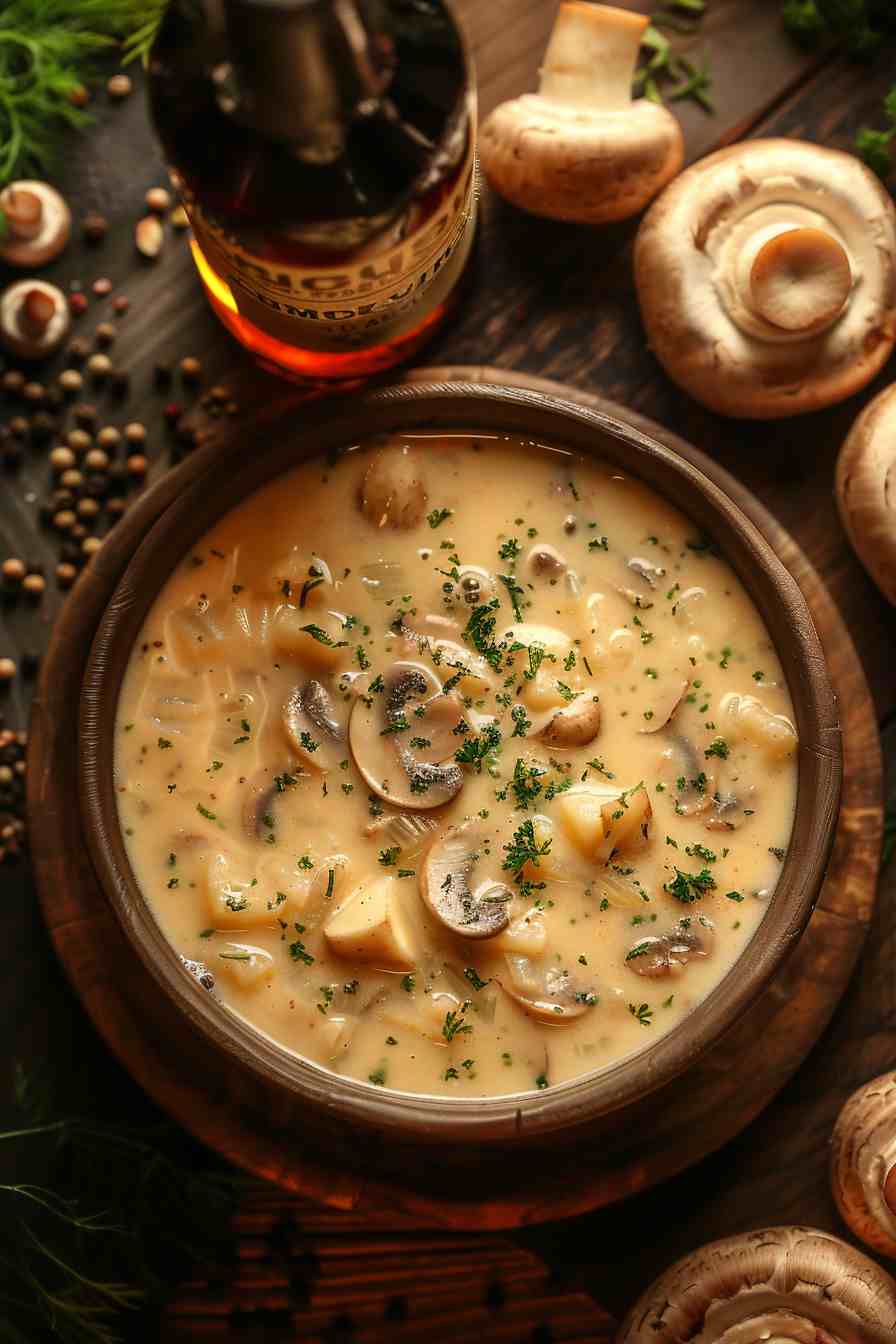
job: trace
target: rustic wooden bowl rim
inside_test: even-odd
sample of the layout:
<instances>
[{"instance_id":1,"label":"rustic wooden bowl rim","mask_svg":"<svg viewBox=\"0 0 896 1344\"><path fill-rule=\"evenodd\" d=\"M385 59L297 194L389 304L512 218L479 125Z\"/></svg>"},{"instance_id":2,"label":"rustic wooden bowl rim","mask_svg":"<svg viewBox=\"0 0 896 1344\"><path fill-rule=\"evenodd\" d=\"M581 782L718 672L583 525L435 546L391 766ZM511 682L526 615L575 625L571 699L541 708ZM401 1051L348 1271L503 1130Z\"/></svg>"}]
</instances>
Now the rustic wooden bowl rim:
<instances>
[{"instance_id":1,"label":"rustic wooden bowl rim","mask_svg":"<svg viewBox=\"0 0 896 1344\"><path fill-rule=\"evenodd\" d=\"M353 398L346 408L303 411L294 436L269 444L253 457L241 442L231 446L165 510L137 549L109 603L95 636L83 682L79 725L80 799L89 852L103 891L130 942L158 985L211 1047L321 1113L410 1140L459 1144L542 1135L581 1125L637 1101L683 1072L750 1008L800 938L818 896L835 831L842 767L837 710L819 641L800 589L763 537L732 500L699 469L624 420L558 397L517 387L455 382L394 386ZM492 1098L447 1098L396 1092L337 1075L287 1051L226 1010L188 974L156 922L131 870L118 821L112 772L114 707L129 653L152 601L182 557L222 514L267 481L309 457L341 449L382 431L417 428L487 431L545 437L550 443L612 461L660 491L715 540L755 602L781 658L792 697L800 740L797 805L792 840L766 914L751 942L723 981L682 1023L637 1055L604 1070L547 1089Z\"/></svg>"}]
</instances>

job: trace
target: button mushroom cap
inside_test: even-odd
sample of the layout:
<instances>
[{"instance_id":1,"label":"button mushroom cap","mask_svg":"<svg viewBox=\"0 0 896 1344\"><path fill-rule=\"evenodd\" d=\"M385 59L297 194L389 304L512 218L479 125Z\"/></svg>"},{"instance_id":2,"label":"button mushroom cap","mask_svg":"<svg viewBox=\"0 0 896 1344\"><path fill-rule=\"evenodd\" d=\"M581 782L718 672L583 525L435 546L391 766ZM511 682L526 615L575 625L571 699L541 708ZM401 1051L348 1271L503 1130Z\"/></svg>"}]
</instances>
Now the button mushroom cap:
<instances>
[{"instance_id":1,"label":"button mushroom cap","mask_svg":"<svg viewBox=\"0 0 896 1344\"><path fill-rule=\"evenodd\" d=\"M498 979L503 991L531 1016L548 1023L559 1023L580 1017L598 1002L597 994L593 990L579 986L568 971L553 965L546 967L525 957L509 955L505 958L508 973Z\"/></svg>"},{"instance_id":2,"label":"button mushroom cap","mask_svg":"<svg viewBox=\"0 0 896 1344\"><path fill-rule=\"evenodd\" d=\"M423 664L399 661L388 672L383 693L355 700L349 723L349 743L356 766L371 790L397 806L417 810L434 808L452 800L463 786L464 773L453 757L459 739L452 731L464 717L461 704L452 693L445 693L436 675ZM413 748L410 740L420 735L430 746ZM411 709L424 707L424 715L418 718Z\"/></svg>"},{"instance_id":3,"label":"button mushroom cap","mask_svg":"<svg viewBox=\"0 0 896 1344\"><path fill-rule=\"evenodd\" d=\"M896 1075L890 1074L875 1079L853 1093L840 1113L833 1132L831 1155L831 1183L835 1200L842 1216L853 1232L877 1252L896 1259Z\"/></svg>"},{"instance_id":4,"label":"button mushroom cap","mask_svg":"<svg viewBox=\"0 0 896 1344\"><path fill-rule=\"evenodd\" d=\"M759 1344L860 1344L881 1344L893 1340L896 1329L896 1282L863 1253L825 1232L809 1228L787 1226L753 1231L708 1244L677 1262L651 1285L629 1312L617 1335L617 1344L679 1344L699 1340L701 1344Z\"/></svg>"},{"instance_id":5,"label":"button mushroom cap","mask_svg":"<svg viewBox=\"0 0 896 1344\"><path fill-rule=\"evenodd\" d=\"M634 253L636 288L649 342L669 376L703 404L722 414L759 419L791 416L833 404L853 394L871 380L887 360L896 340L896 210L879 180L851 155L797 140L754 140L718 151L686 170L652 205L640 227Z\"/></svg>"},{"instance_id":6,"label":"button mushroom cap","mask_svg":"<svg viewBox=\"0 0 896 1344\"><path fill-rule=\"evenodd\" d=\"M291 693L286 702L283 712L284 729L289 743L303 761L322 772L327 772L335 768L345 756L345 731L335 715L330 695L320 681L310 679Z\"/></svg>"},{"instance_id":7,"label":"button mushroom cap","mask_svg":"<svg viewBox=\"0 0 896 1344\"><path fill-rule=\"evenodd\" d=\"M71 215L65 200L56 189L39 180L22 180L9 184L0 194L0 209L7 221L8 232L0 247L0 258L12 265L31 268L44 264L59 254L68 242L71 226Z\"/></svg>"},{"instance_id":8,"label":"button mushroom cap","mask_svg":"<svg viewBox=\"0 0 896 1344\"><path fill-rule=\"evenodd\" d=\"M360 486L359 500L362 513L377 528L387 527L398 530L409 530L418 525L423 516L427 500L427 494L417 455L407 446L395 446L377 451L366 470Z\"/></svg>"},{"instance_id":9,"label":"button mushroom cap","mask_svg":"<svg viewBox=\"0 0 896 1344\"><path fill-rule=\"evenodd\" d=\"M509 201L530 213L556 219L593 224L625 219L637 212L675 175L683 164L683 140L679 124L666 108L645 99L631 101L631 87L641 39L649 20L621 9L577 1L561 4L540 71L538 92L502 104L484 121L479 138L480 161L491 186Z\"/></svg>"},{"instance_id":10,"label":"button mushroom cap","mask_svg":"<svg viewBox=\"0 0 896 1344\"><path fill-rule=\"evenodd\" d=\"M481 829L474 824L469 823L451 829L432 843L421 874L420 893L431 914L449 931L464 938L481 939L494 937L507 927L509 922L508 907L514 892L504 883L486 879L473 886L475 869L485 837Z\"/></svg>"},{"instance_id":11,"label":"button mushroom cap","mask_svg":"<svg viewBox=\"0 0 896 1344\"><path fill-rule=\"evenodd\" d=\"M855 422L841 450L836 470L836 494L842 523L862 563L890 602L896 605L896 383L878 395L864 410Z\"/></svg>"},{"instance_id":12,"label":"button mushroom cap","mask_svg":"<svg viewBox=\"0 0 896 1344\"><path fill-rule=\"evenodd\" d=\"M552 747L569 748L587 745L597 737L601 723L601 708L599 700L592 695L582 693L562 709L549 711L547 721L539 727L540 720L534 724L530 735Z\"/></svg>"},{"instance_id":13,"label":"button mushroom cap","mask_svg":"<svg viewBox=\"0 0 896 1344\"><path fill-rule=\"evenodd\" d=\"M0 296L0 343L9 352L23 359L42 359L53 353L65 339L70 327L70 309L62 292L52 284L36 279L27 279L13 283Z\"/></svg>"}]
</instances>

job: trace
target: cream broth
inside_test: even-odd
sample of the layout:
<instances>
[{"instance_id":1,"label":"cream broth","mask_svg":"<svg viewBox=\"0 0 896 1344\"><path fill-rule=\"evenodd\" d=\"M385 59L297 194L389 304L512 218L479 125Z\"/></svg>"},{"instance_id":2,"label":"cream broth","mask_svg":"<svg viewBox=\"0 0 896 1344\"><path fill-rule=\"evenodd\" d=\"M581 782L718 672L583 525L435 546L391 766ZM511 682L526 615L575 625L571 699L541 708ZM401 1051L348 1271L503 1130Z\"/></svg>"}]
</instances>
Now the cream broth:
<instances>
[{"instance_id":1,"label":"cream broth","mask_svg":"<svg viewBox=\"0 0 896 1344\"><path fill-rule=\"evenodd\" d=\"M131 659L117 708L115 768L120 817L134 871L160 926L191 972L228 1008L289 1049L342 1074L392 1089L468 1098L548 1087L642 1051L682 1020L730 970L760 923L790 840L796 788L796 740L790 698L777 656L754 606L730 568L684 516L640 482L599 462L511 439L457 434L375 441L328 463L316 459L269 484L223 518L175 571L152 606Z\"/></svg>"}]
</instances>

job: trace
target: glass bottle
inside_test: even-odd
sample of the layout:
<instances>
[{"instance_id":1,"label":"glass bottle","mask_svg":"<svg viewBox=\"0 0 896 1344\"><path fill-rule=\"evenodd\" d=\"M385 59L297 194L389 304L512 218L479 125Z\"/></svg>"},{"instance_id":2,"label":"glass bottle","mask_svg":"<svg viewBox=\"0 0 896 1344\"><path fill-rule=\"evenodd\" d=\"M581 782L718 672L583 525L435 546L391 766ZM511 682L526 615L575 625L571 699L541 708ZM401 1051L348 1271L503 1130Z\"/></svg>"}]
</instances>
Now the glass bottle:
<instances>
[{"instance_id":1,"label":"glass bottle","mask_svg":"<svg viewBox=\"0 0 896 1344\"><path fill-rule=\"evenodd\" d=\"M213 308L227 329L267 367L304 384L354 383L412 356L435 331L457 299L459 283L470 257L476 220L475 89L467 48L445 0L172 0L149 57L149 96L152 115L193 228L193 257Z\"/></svg>"}]
</instances>

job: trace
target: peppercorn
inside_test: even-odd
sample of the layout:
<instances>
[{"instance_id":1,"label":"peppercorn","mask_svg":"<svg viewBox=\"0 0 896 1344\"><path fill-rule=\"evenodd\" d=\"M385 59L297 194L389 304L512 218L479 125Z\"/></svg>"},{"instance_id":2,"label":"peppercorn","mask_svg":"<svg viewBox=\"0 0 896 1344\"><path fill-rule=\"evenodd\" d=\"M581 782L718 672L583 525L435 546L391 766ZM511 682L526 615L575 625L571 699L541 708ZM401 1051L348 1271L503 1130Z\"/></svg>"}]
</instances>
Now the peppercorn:
<instances>
[{"instance_id":1,"label":"peppercorn","mask_svg":"<svg viewBox=\"0 0 896 1344\"><path fill-rule=\"evenodd\" d=\"M69 531L69 536L73 542L78 543L79 547L81 542L88 536L88 528L82 523L76 521Z\"/></svg>"},{"instance_id":2,"label":"peppercorn","mask_svg":"<svg viewBox=\"0 0 896 1344\"><path fill-rule=\"evenodd\" d=\"M184 381L190 383L195 383L199 381L202 371L202 367L200 361L194 357L185 357L180 362L179 368Z\"/></svg>"},{"instance_id":3,"label":"peppercorn","mask_svg":"<svg viewBox=\"0 0 896 1344\"><path fill-rule=\"evenodd\" d=\"M66 368L60 373L59 380L59 384L65 394L72 395L83 389L83 378L80 372L74 368Z\"/></svg>"},{"instance_id":4,"label":"peppercorn","mask_svg":"<svg viewBox=\"0 0 896 1344\"><path fill-rule=\"evenodd\" d=\"M117 331L113 323L103 322L98 325L95 332L96 343L106 348L113 343L117 335Z\"/></svg>"},{"instance_id":5,"label":"peppercorn","mask_svg":"<svg viewBox=\"0 0 896 1344\"><path fill-rule=\"evenodd\" d=\"M76 468L69 468L62 472L60 479L60 485L64 488L74 491L80 490L84 483L84 478L81 472Z\"/></svg>"},{"instance_id":6,"label":"peppercorn","mask_svg":"<svg viewBox=\"0 0 896 1344\"><path fill-rule=\"evenodd\" d=\"M90 353L90 346L87 340L81 337L76 337L70 342L66 352L66 360L69 365L81 365Z\"/></svg>"},{"instance_id":7,"label":"peppercorn","mask_svg":"<svg viewBox=\"0 0 896 1344\"><path fill-rule=\"evenodd\" d=\"M126 490L130 480L130 472L125 462L113 461L110 466L107 475L109 493L119 494Z\"/></svg>"},{"instance_id":8,"label":"peppercorn","mask_svg":"<svg viewBox=\"0 0 896 1344\"><path fill-rule=\"evenodd\" d=\"M132 91L132 81L126 74L116 74L109 78L106 85L107 94L114 100L120 100L129 96Z\"/></svg>"},{"instance_id":9,"label":"peppercorn","mask_svg":"<svg viewBox=\"0 0 896 1344\"><path fill-rule=\"evenodd\" d=\"M162 213L170 209L171 203L171 195L164 187L153 187L148 190L145 195L145 202L148 208L152 211Z\"/></svg>"},{"instance_id":10,"label":"peppercorn","mask_svg":"<svg viewBox=\"0 0 896 1344\"><path fill-rule=\"evenodd\" d=\"M113 311L119 314L123 314L129 309L130 301L128 297L124 295L119 295L114 298L112 305Z\"/></svg>"},{"instance_id":11,"label":"peppercorn","mask_svg":"<svg viewBox=\"0 0 896 1344\"><path fill-rule=\"evenodd\" d=\"M94 518L100 513L100 507L95 499L88 497L83 497L78 502L76 508L76 512L79 518L83 520L89 520Z\"/></svg>"},{"instance_id":12,"label":"peppercorn","mask_svg":"<svg viewBox=\"0 0 896 1344\"><path fill-rule=\"evenodd\" d=\"M77 317L81 316L86 312L88 305L87 297L82 293L78 291L70 294L68 300L70 310L73 316Z\"/></svg>"},{"instance_id":13,"label":"peppercorn","mask_svg":"<svg viewBox=\"0 0 896 1344\"><path fill-rule=\"evenodd\" d=\"M166 388L170 385L172 378L172 372L170 366L162 363L156 363L153 372L153 378L155 386L160 389Z\"/></svg>"},{"instance_id":14,"label":"peppercorn","mask_svg":"<svg viewBox=\"0 0 896 1344\"><path fill-rule=\"evenodd\" d=\"M68 531L75 525L76 519L75 513L70 509L62 509L55 514L53 520L54 527L59 531Z\"/></svg>"},{"instance_id":15,"label":"peppercorn","mask_svg":"<svg viewBox=\"0 0 896 1344\"><path fill-rule=\"evenodd\" d=\"M109 491L109 484L107 475L102 472L93 472L85 479L83 487L84 493L91 498L103 499Z\"/></svg>"},{"instance_id":16,"label":"peppercorn","mask_svg":"<svg viewBox=\"0 0 896 1344\"><path fill-rule=\"evenodd\" d=\"M4 561L1 568L4 581L11 585L17 587L26 576L26 567L23 561L17 557L10 557Z\"/></svg>"},{"instance_id":17,"label":"peppercorn","mask_svg":"<svg viewBox=\"0 0 896 1344\"><path fill-rule=\"evenodd\" d=\"M76 424L83 429L90 429L94 428L99 418L96 406L89 403L80 403L73 408L72 414Z\"/></svg>"},{"instance_id":18,"label":"peppercorn","mask_svg":"<svg viewBox=\"0 0 896 1344\"><path fill-rule=\"evenodd\" d=\"M8 423L8 428L14 437L21 440L27 438L30 433L30 424L29 420L22 416L15 416L10 419Z\"/></svg>"},{"instance_id":19,"label":"peppercorn","mask_svg":"<svg viewBox=\"0 0 896 1344\"><path fill-rule=\"evenodd\" d=\"M100 353L95 353L87 360L87 368L95 381L102 381L107 377L113 367L110 359L107 355Z\"/></svg>"},{"instance_id":20,"label":"peppercorn","mask_svg":"<svg viewBox=\"0 0 896 1344\"><path fill-rule=\"evenodd\" d=\"M172 226L175 230L180 231L189 227L190 221L186 211L182 205L178 205L170 214L169 219Z\"/></svg>"},{"instance_id":21,"label":"peppercorn","mask_svg":"<svg viewBox=\"0 0 896 1344\"><path fill-rule=\"evenodd\" d=\"M142 454L133 454L127 458L127 468L131 476L138 479L145 477L148 467L148 462L146 457Z\"/></svg>"},{"instance_id":22,"label":"peppercorn","mask_svg":"<svg viewBox=\"0 0 896 1344\"><path fill-rule=\"evenodd\" d=\"M145 427L141 422L133 421L124 426L124 435L126 442L130 445L141 445L146 442L147 432Z\"/></svg>"},{"instance_id":23,"label":"peppercorn","mask_svg":"<svg viewBox=\"0 0 896 1344\"><path fill-rule=\"evenodd\" d=\"M108 454L100 448L92 448L85 455L83 461L85 468L95 471L99 471L106 470L110 464L110 460Z\"/></svg>"},{"instance_id":24,"label":"peppercorn","mask_svg":"<svg viewBox=\"0 0 896 1344\"><path fill-rule=\"evenodd\" d=\"M46 394L43 385L38 382L26 382L22 390L22 395L25 400L33 405L38 405L43 402Z\"/></svg>"},{"instance_id":25,"label":"peppercorn","mask_svg":"<svg viewBox=\"0 0 896 1344\"><path fill-rule=\"evenodd\" d=\"M96 441L101 449L113 451L117 449L121 442L121 433L115 426L104 426L99 432L96 437Z\"/></svg>"},{"instance_id":26,"label":"peppercorn","mask_svg":"<svg viewBox=\"0 0 896 1344\"><path fill-rule=\"evenodd\" d=\"M0 682L9 683L17 674L17 666L14 660L8 657L0 657Z\"/></svg>"},{"instance_id":27,"label":"peppercorn","mask_svg":"<svg viewBox=\"0 0 896 1344\"><path fill-rule=\"evenodd\" d=\"M101 242L105 237L108 231L108 222L106 218L97 212L89 212L82 221L82 228L86 240L91 243Z\"/></svg>"},{"instance_id":28,"label":"peppercorn","mask_svg":"<svg viewBox=\"0 0 896 1344\"><path fill-rule=\"evenodd\" d=\"M128 506L128 501L120 497L111 497L106 503L106 513L108 518L113 522L117 521L127 510Z\"/></svg>"},{"instance_id":29,"label":"peppercorn","mask_svg":"<svg viewBox=\"0 0 896 1344\"><path fill-rule=\"evenodd\" d=\"M75 501L75 496L71 490L61 488L53 491L50 497L50 503L54 513L62 509L66 509L72 506Z\"/></svg>"},{"instance_id":30,"label":"peppercorn","mask_svg":"<svg viewBox=\"0 0 896 1344\"><path fill-rule=\"evenodd\" d=\"M3 375L2 382L3 390L7 395L14 396L20 395L24 387L26 380L24 374L17 370L11 370L6 371Z\"/></svg>"},{"instance_id":31,"label":"peppercorn","mask_svg":"<svg viewBox=\"0 0 896 1344\"><path fill-rule=\"evenodd\" d=\"M77 460L76 456L71 448L60 445L55 448L50 452L49 457L50 464L55 472L63 472L74 466Z\"/></svg>"},{"instance_id":32,"label":"peppercorn","mask_svg":"<svg viewBox=\"0 0 896 1344\"><path fill-rule=\"evenodd\" d=\"M95 536L91 536L84 539L82 543L82 552L87 558L91 558L101 547L103 543L101 538Z\"/></svg>"},{"instance_id":33,"label":"peppercorn","mask_svg":"<svg viewBox=\"0 0 896 1344\"><path fill-rule=\"evenodd\" d=\"M76 568L72 563L62 562L56 566L56 575L59 586L63 588L67 588L71 586L78 576L78 572Z\"/></svg>"},{"instance_id":34,"label":"peppercorn","mask_svg":"<svg viewBox=\"0 0 896 1344\"><path fill-rule=\"evenodd\" d=\"M36 443L45 443L57 432L58 424L54 416L45 411L39 411L32 417L31 424L32 437Z\"/></svg>"},{"instance_id":35,"label":"peppercorn","mask_svg":"<svg viewBox=\"0 0 896 1344\"><path fill-rule=\"evenodd\" d=\"M38 574L28 574L23 581L23 588L26 594L33 600L37 600L45 591L45 580L43 576Z\"/></svg>"},{"instance_id":36,"label":"peppercorn","mask_svg":"<svg viewBox=\"0 0 896 1344\"><path fill-rule=\"evenodd\" d=\"M100 297L104 297L111 293L113 287L113 283L109 277L99 277L93 282L92 287L93 293Z\"/></svg>"},{"instance_id":37,"label":"peppercorn","mask_svg":"<svg viewBox=\"0 0 896 1344\"><path fill-rule=\"evenodd\" d=\"M66 437L66 441L69 447L76 453L80 454L86 452L93 442L91 435L87 433L84 429L75 429L70 431Z\"/></svg>"}]
</instances>

